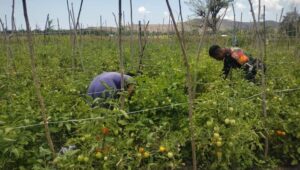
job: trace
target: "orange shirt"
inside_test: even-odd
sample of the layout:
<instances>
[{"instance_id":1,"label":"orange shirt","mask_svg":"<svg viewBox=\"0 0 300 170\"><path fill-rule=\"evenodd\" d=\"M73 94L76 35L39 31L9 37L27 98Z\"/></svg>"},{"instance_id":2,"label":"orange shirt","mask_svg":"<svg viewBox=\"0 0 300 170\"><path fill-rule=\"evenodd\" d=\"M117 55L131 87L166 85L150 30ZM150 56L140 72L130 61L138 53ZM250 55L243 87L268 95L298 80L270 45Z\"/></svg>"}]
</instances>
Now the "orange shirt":
<instances>
[{"instance_id":1,"label":"orange shirt","mask_svg":"<svg viewBox=\"0 0 300 170\"><path fill-rule=\"evenodd\" d=\"M237 61L240 65L243 65L249 61L249 57L244 53L242 49L238 48L230 48L231 53L231 57Z\"/></svg>"}]
</instances>

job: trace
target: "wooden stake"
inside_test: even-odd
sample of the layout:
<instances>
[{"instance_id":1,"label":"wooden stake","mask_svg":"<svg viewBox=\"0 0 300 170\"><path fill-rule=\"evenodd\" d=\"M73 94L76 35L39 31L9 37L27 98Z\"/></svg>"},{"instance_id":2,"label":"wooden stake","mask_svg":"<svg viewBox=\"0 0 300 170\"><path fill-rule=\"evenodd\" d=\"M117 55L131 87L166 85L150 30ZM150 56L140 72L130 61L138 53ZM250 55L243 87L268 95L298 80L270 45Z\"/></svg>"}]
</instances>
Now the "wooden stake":
<instances>
[{"instance_id":1,"label":"wooden stake","mask_svg":"<svg viewBox=\"0 0 300 170\"><path fill-rule=\"evenodd\" d=\"M121 107L119 108L123 109L124 108L125 98L124 93L123 95L124 89L124 71L125 73L124 66L124 60L122 48L122 0L119 0L119 20L118 35L118 39L119 55L120 65L121 81L121 92L122 92L120 100L121 102Z\"/></svg>"},{"instance_id":2,"label":"wooden stake","mask_svg":"<svg viewBox=\"0 0 300 170\"><path fill-rule=\"evenodd\" d=\"M194 137L193 115L193 104L192 85L192 79L190 71L190 66L187 55L185 49L183 41L177 28L176 22L171 8L168 0L166 0L166 1L170 15L172 19L174 28L178 39L179 41L182 53L183 61L186 68L186 78L188 89L189 113L189 124L191 136L192 155L193 169L194 170L198 169L197 168L196 155L196 149Z\"/></svg>"},{"instance_id":3,"label":"wooden stake","mask_svg":"<svg viewBox=\"0 0 300 170\"><path fill-rule=\"evenodd\" d=\"M130 53L131 55L130 60L131 58L130 62L131 66L133 65L134 57L133 41L133 17L132 4L132 0L130 0L130 22L131 20L130 25Z\"/></svg>"},{"instance_id":4,"label":"wooden stake","mask_svg":"<svg viewBox=\"0 0 300 170\"><path fill-rule=\"evenodd\" d=\"M256 33L259 52L259 56L260 56L262 62L264 61L264 55L266 54L263 54L265 49L261 49L264 48L264 44L262 44L263 39L262 38L259 31L258 32L258 28L256 24L255 15L253 8L253 6L251 0L248 0L249 2L252 15L254 23L254 28ZM265 81L264 67L262 63L262 86L261 84L262 94L261 92L262 99L262 115L264 116L265 122L266 123L267 114L266 107L266 93L265 86L266 88ZM264 153L265 159L267 158L268 154L268 135L266 131L265 136L265 144ZM264 17L264 25L265 23L265 15ZM264 10L264 16L265 14L265 8Z\"/></svg>"},{"instance_id":5,"label":"wooden stake","mask_svg":"<svg viewBox=\"0 0 300 170\"><path fill-rule=\"evenodd\" d=\"M33 41L31 33L30 25L28 17L27 10L26 0L22 0L23 4L24 17L25 19L27 34L28 45L31 63L32 75L34 83L35 91L40 104L41 114L43 119L45 131L46 138L50 149L52 153L53 158L57 157L56 156L56 155L50 132L48 125L48 121L47 119L48 117L46 113L46 109L44 101L44 99L41 93L39 76L37 75L36 70L35 55L34 50Z\"/></svg>"}]
</instances>

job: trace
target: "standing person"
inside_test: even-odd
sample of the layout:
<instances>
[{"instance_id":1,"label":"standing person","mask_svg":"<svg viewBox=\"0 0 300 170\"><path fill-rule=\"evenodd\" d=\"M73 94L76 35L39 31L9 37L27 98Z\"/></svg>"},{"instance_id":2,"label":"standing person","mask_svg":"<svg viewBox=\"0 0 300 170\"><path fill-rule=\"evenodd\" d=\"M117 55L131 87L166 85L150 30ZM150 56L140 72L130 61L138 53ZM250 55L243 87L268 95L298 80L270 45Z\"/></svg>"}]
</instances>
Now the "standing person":
<instances>
[{"instance_id":1,"label":"standing person","mask_svg":"<svg viewBox=\"0 0 300 170\"><path fill-rule=\"evenodd\" d=\"M91 83L90 84L88 90L88 95L92 97L94 99L98 97L106 99L109 98L117 98L119 97L118 93L121 89L121 74L117 72L103 72L103 73L95 77ZM124 74L124 90L126 90L130 97L134 92L135 87L136 83L135 80L131 76L127 75Z\"/></svg>"},{"instance_id":2,"label":"standing person","mask_svg":"<svg viewBox=\"0 0 300 170\"><path fill-rule=\"evenodd\" d=\"M236 68L240 68L244 70L245 74L245 79L246 79L253 82L255 81L255 77L257 73L257 69L261 69L263 64L264 68L264 72L266 70L265 65L259 60L254 58L249 54L245 53L242 49L234 47L232 48L221 48L220 46L216 45L212 45L209 50L209 55L213 58L217 60L223 60L224 64L223 69L222 69L224 76L225 80L228 76L230 72L231 68L236 69Z\"/></svg>"}]
</instances>

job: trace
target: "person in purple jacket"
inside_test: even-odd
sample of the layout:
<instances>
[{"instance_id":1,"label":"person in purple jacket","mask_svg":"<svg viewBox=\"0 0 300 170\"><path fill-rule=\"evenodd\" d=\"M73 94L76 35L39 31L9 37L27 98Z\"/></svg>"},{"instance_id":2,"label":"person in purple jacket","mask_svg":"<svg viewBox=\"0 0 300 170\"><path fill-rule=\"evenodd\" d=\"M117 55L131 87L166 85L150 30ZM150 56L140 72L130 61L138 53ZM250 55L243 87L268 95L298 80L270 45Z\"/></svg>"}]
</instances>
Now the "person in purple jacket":
<instances>
[{"instance_id":1,"label":"person in purple jacket","mask_svg":"<svg viewBox=\"0 0 300 170\"><path fill-rule=\"evenodd\" d=\"M92 97L94 99L98 97L103 98L115 98L119 97L117 93L121 90L121 74L117 72L105 72L101 74L97 76L96 76L90 84L88 90L88 95ZM124 88L128 93L130 97L133 93L135 88L136 83L134 79L130 76L124 74Z\"/></svg>"}]
</instances>

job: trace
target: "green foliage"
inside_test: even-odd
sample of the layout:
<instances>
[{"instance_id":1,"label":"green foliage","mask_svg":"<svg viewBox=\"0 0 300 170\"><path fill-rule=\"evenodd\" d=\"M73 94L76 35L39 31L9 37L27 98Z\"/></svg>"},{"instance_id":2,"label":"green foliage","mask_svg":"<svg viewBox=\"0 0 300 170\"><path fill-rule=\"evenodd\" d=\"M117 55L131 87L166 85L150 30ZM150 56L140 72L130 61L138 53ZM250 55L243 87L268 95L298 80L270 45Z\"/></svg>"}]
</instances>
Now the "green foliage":
<instances>
[{"instance_id":1,"label":"green foliage","mask_svg":"<svg viewBox=\"0 0 300 170\"><path fill-rule=\"evenodd\" d=\"M71 68L71 50L68 37L49 36L48 46L43 46L43 37L37 37L35 47L38 69L38 73L41 78L42 92L45 99L48 116L49 125L57 154L63 146L75 145L76 149L68 151L64 154L60 154L53 160L44 135L43 125L31 126L33 124L40 124L42 120L37 99L34 92L27 53L22 36L20 42L15 42L12 46L17 66L17 73L9 73L0 75L0 169L172 169L189 168L191 164L190 130L188 124L187 91L185 84L185 73L178 46L173 40L150 38L143 60L143 75L136 76L137 84L135 93L130 100L126 100L125 109L119 110L119 100L111 100L107 101L114 107L110 110L100 107L91 108L92 99L86 96L87 87L94 76L104 71L118 71L118 58L116 43L111 39L104 39L100 41L100 37L84 36L81 45L81 55L85 71L77 70L73 76ZM224 80L220 77L222 64L209 58L206 50L201 51L201 63L195 63L197 44L190 38L187 44L192 69L197 76L196 97L194 107L194 121L198 164L201 169L262 169L271 168L277 165L297 165L300 160L300 130L299 101L300 95L297 89L300 83L299 59L294 57L292 51L282 50L286 47L268 46L266 91L267 97L267 109L268 117L264 119L261 106L261 86L243 80L243 72L239 70L233 70L231 80ZM269 140L269 158L264 160L264 140L267 136ZM129 43L126 43L124 49L126 61L130 59ZM127 62L126 69L131 71L136 69L136 62ZM0 66L2 73L6 71L6 62L1 62ZM248 51L255 54L255 50L249 46L242 46ZM0 58L5 61L5 53L0 53ZM166 151L159 151L160 146L165 147ZM278 131L285 132L285 135L278 135ZM243 45L248 41L243 39ZM1 46L0 51L6 50ZM291 89L286 91L282 89Z\"/></svg>"}]
</instances>

